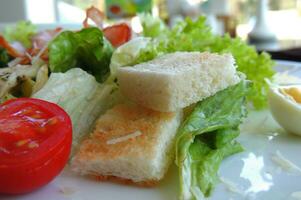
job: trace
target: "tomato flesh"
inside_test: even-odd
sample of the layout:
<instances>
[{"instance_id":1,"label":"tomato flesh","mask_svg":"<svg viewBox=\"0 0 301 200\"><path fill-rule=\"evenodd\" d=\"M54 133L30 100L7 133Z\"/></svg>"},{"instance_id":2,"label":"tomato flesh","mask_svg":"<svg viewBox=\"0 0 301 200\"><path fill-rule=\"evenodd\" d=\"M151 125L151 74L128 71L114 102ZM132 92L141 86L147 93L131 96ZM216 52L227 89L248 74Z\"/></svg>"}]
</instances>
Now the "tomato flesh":
<instances>
[{"instance_id":1,"label":"tomato flesh","mask_svg":"<svg viewBox=\"0 0 301 200\"><path fill-rule=\"evenodd\" d=\"M11 100L6 102L0 106L0 193L8 193L13 194L29 192L38 188L46 184L59 174L64 167L70 154L72 139L72 126L70 118L64 110L57 105L41 100L29 98L19 98L21 99Z\"/></svg>"},{"instance_id":2,"label":"tomato flesh","mask_svg":"<svg viewBox=\"0 0 301 200\"><path fill-rule=\"evenodd\" d=\"M126 24L124 23L120 23L122 24L119 24L107 27L104 30L103 28L103 32L105 36L111 43L114 47L117 47L125 43L130 40L131 36L131 31L130 27Z\"/></svg>"}]
</instances>

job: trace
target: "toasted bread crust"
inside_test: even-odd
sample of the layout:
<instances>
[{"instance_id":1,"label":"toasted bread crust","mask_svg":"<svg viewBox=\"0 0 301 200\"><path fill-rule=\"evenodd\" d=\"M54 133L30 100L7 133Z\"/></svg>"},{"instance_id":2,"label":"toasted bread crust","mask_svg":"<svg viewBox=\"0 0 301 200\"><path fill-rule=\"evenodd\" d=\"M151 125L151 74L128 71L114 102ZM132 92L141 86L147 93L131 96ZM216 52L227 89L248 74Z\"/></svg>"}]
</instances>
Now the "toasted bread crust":
<instances>
[{"instance_id":1,"label":"toasted bread crust","mask_svg":"<svg viewBox=\"0 0 301 200\"><path fill-rule=\"evenodd\" d=\"M118 182L123 184L138 185L145 187L150 187L156 185L163 177L173 157L172 148L175 139L176 131L180 124L182 116L182 112L164 113L148 109L135 104L128 103L116 105L97 120L95 129L91 135L87 139L83 141L79 150L76 155L72 160L72 170L82 175L90 175L97 178L97 180Z\"/></svg>"},{"instance_id":2,"label":"toasted bread crust","mask_svg":"<svg viewBox=\"0 0 301 200\"><path fill-rule=\"evenodd\" d=\"M107 182L112 182L120 184L129 185L137 186L142 187L153 187L159 184L159 180L150 180L138 182L134 182L133 180L110 175L90 175L90 177L91 177L98 181Z\"/></svg>"},{"instance_id":3,"label":"toasted bread crust","mask_svg":"<svg viewBox=\"0 0 301 200\"><path fill-rule=\"evenodd\" d=\"M128 105L123 104L115 106L104 115L100 117L96 123L96 128L89 138L83 141L80 150L77 155L79 159L84 158L94 159L100 156L104 159L112 159L118 157L139 154L143 149L143 155L151 157L153 152L151 150L157 142L156 138L161 134L157 131L160 127L160 121L167 121L171 119L175 116L175 113L163 113L145 108L135 105ZM140 130L142 134L137 137L112 145L107 143L109 141L115 138L121 137L135 132ZM133 151L133 149L137 149L137 151Z\"/></svg>"}]
</instances>

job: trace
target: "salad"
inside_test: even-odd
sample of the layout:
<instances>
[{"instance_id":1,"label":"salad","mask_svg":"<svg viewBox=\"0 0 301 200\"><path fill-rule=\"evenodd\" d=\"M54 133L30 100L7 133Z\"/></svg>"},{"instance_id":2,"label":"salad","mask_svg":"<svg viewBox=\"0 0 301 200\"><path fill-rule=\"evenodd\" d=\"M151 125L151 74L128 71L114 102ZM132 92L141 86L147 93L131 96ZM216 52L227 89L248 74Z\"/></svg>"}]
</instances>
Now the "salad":
<instances>
[{"instance_id":1,"label":"salad","mask_svg":"<svg viewBox=\"0 0 301 200\"><path fill-rule=\"evenodd\" d=\"M199 199L203 195L207 197L211 195L218 180L217 175L219 167L223 159L233 154L243 151L243 147L235 140L239 135L239 125L247 114L247 109L261 109L267 106L267 95L268 85L264 79L270 79L274 74L273 62L267 53L257 53L254 47L249 46L239 38L232 38L228 35L222 36L214 35L206 24L206 18L201 16L195 21L188 18L170 28L159 19L147 14L140 14L140 20L144 31L137 37L132 34L131 27L125 23L104 27L103 23L104 17L102 13L92 6L88 11L81 30L71 31L59 28L37 32L36 27L29 22L19 22L13 27L8 27L0 37L0 102L22 97L30 97L42 99L59 105L67 112L71 119L73 131L72 152L76 152L78 144L93 127L95 120L108 109L118 102L123 100L116 78L116 69L145 62L166 54L180 51L197 52L231 53L235 59L238 71L244 74L249 81L242 81L238 84L230 87L192 106L186 116L177 133L175 152L175 161L179 169L180 187L180 200L188 196L194 199ZM96 26L88 25L88 19L92 20ZM0 128L0 140L3 134Z\"/></svg>"}]
</instances>

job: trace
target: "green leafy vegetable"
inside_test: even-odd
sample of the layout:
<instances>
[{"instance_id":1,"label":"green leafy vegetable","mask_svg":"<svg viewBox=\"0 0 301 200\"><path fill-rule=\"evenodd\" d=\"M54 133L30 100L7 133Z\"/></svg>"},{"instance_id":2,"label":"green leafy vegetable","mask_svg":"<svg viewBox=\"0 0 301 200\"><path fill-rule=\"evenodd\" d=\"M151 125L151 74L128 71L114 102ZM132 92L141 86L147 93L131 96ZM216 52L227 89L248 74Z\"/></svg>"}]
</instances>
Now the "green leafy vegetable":
<instances>
[{"instance_id":1,"label":"green leafy vegetable","mask_svg":"<svg viewBox=\"0 0 301 200\"><path fill-rule=\"evenodd\" d=\"M31 37L37 33L37 27L34 25L29 21L20 21L14 26L8 26L4 31L4 38L10 42L17 41L23 44L26 48L30 48L32 44L31 39Z\"/></svg>"},{"instance_id":2,"label":"green leafy vegetable","mask_svg":"<svg viewBox=\"0 0 301 200\"><path fill-rule=\"evenodd\" d=\"M43 88L33 95L33 97L43 99L57 104L61 106L70 116L72 120L73 128L73 147L77 146L81 139L85 134L89 133L90 129L94 122L97 117L114 103L114 85L100 84L96 81L94 77L79 68L74 68L64 73L52 73L49 79L46 84Z\"/></svg>"},{"instance_id":3,"label":"green leafy vegetable","mask_svg":"<svg viewBox=\"0 0 301 200\"><path fill-rule=\"evenodd\" d=\"M266 106L266 94L268 86L264 79L273 77L274 71L271 66L273 66L273 62L268 54L264 52L260 54L257 53L254 47L248 46L245 42L238 38L234 39L227 35L221 37L216 35L212 34L211 30L206 24L206 18L201 16L198 20L194 21L188 18L184 21L180 22L171 29L167 29L160 34L149 35L148 32L151 30L144 31L145 36L152 36L153 39L146 48L142 49L139 56L136 61L136 63L144 62L150 60L159 55L171 52L180 51L199 51L201 52L206 51L222 53L232 53L236 61L238 68L238 70L246 74L247 78L253 82L253 86L248 98L253 103L254 107L259 109Z\"/></svg>"},{"instance_id":4,"label":"green leafy vegetable","mask_svg":"<svg viewBox=\"0 0 301 200\"><path fill-rule=\"evenodd\" d=\"M95 76L97 81L102 82L106 79L109 73L109 67L111 56L112 56L113 48L109 42L104 38L101 30L95 27L90 28L85 28L78 32L64 31L52 41L49 45L49 58L50 68L52 72L65 72L72 68L78 67L83 69L89 73Z\"/></svg>"},{"instance_id":5,"label":"green leafy vegetable","mask_svg":"<svg viewBox=\"0 0 301 200\"><path fill-rule=\"evenodd\" d=\"M167 27L163 21L159 18L154 18L151 14L147 13L141 13L143 14L139 14L140 21L143 29L143 35L146 37L156 37L162 34L167 31Z\"/></svg>"},{"instance_id":6,"label":"green leafy vegetable","mask_svg":"<svg viewBox=\"0 0 301 200\"><path fill-rule=\"evenodd\" d=\"M196 140L191 146L189 150L190 157L187 159L190 159L188 169L192 175L191 180L193 184L189 190L192 191L194 198L199 199L199 192L195 192L195 190L200 190L206 197L210 196L213 190L218 179L218 175L217 173L220 165L223 159L233 154L243 151L242 147L238 142L229 143L222 147L217 149L211 149L207 144L196 139Z\"/></svg>"},{"instance_id":7,"label":"green leafy vegetable","mask_svg":"<svg viewBox=\"0 0 301 200\"><path fill-rule=\"evenodd\" d=\"M206 133L201 137L205 138L203 139L209 142L209 146L213 148L220 148L227 144L237 137L239 136L239 130L237 129L220 129L218 130L217 130L213 133L210 132Z\"/></svg>"},{"instance_id":8,"label":"green leafy vegetable","mask_svg":"<svg viewBox=\"0 0 301 200\"><path fill-rule=\"evenodd\" d=\"M151 42L150 38L141 37L137 37L133 39L117 48L113 53L110 64L110 71L111 75L110 80L114 80L116 75L116 72L119 67L128 66L135 64L141 50L142 49L146 48L147 45Z\"/></svg>"},{"instance_id":9,"label":"green leafy vegetable","mask_svg":"<svg viewBox=\"0 0 301 200\"><path fill-rule=\"evenodd\" d=\"M7 52L7 50L1 47L0 48L0 68L6 67L9 65L7 65L8 63L11 59Z\"/></svg>"},{"instance_id":10,"label":"green leafy vegetable","mask_svg":"<svg viewBox=\"0 0 301 200\"><path fill-rule=\"evenodd\" d=\"M214 188L217 180L217 171L222 160L226 157L235 153L242 151L242 147L236 142L233 139L238 136L237 130L239 125L242 121L242 118L246 116L245 98L249 91L250 83L246 81L241 81L241 82L222 91L198 103L191 114L186 119L179 130L177 135L176 152L176 164L178 165L180 174L180 199L199 199L202 195L209 196Z\"/></svg>"}]
</instances>

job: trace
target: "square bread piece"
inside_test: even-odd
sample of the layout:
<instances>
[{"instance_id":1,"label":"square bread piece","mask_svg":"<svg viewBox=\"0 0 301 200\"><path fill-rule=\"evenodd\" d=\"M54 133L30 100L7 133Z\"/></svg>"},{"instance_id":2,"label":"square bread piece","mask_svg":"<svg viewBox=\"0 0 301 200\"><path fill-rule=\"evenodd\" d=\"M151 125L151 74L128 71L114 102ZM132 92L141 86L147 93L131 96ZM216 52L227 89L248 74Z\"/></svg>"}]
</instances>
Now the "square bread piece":
<instances>
[{"instance_id":1,"label":"square bread piece","mask_svg":"<svg viewBox=\"0 0 301 200\"><path fill-rule=\"evenodd\" d=\"M71 163L72 170L83 175L91 175L95 176L101 180L115 180L127 183L132 183L140 185L149 186L156 184L164 175L173 158L174 152L173 147L177 130L181 122L182 112L174 112L164 113L141 107L137 105L119 104L109 110L97 120L95 129L88 139L84 140L81 145L79 150L72 160Z\"/></svg>"},{"instance_id":2,"label":"square bread piece","mask_svg":"<svg viewBox=\"0 0 301 200\"><path fill-rule=\"evenodd\" d=\"M239 82L240 79L236 71L235 62L231 54L218 55L218 54L194 52L176 52L157 57L153 60L130 67L123 67L118 69L117 76L121 91L125 96L139 104L148 108L163 112L171 112L188 106L214 94L219 91L224 89Z\"/></svg>"}]
</instances>

